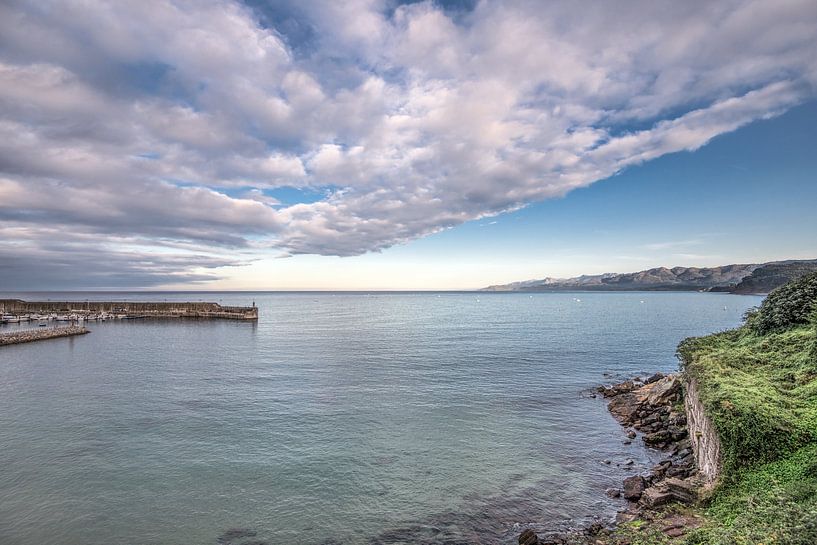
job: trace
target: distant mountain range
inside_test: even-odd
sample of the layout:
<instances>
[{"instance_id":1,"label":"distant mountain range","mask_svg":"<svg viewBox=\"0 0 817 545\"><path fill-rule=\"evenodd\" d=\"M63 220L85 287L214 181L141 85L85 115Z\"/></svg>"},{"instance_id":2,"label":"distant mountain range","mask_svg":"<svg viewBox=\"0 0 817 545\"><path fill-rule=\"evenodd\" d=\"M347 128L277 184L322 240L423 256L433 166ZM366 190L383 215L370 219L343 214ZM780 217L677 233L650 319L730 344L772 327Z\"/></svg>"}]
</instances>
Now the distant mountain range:
<instances>
[{"instance_id":1,"label":"distant mountain range","mask_svg":"<svg viewBox=\"0 0 817 545\"><path fill-rule=\"evenodd\" d=\"M548 278L490 286L481 291L518 291L523 292L546 291L714 291L745 294L766 293L788 281L813 271L817 271L817 259L813 260L793 260L755 264L736 264L717 267L678 267L670 268L662 267L631 273L608 273L597 275L584 275L568 279Z\"/></svg>"}]
</instances>

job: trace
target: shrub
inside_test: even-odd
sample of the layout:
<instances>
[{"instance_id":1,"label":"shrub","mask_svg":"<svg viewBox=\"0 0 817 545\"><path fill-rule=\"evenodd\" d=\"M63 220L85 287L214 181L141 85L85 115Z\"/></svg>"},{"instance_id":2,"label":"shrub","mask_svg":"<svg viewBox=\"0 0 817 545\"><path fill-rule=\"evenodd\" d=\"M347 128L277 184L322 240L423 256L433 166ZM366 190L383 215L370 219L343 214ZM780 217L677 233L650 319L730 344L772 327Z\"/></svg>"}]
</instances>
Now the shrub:
<instances>
[{"instance_id":1,"label":"shrub","mask_svg":"<svg viewBox=\"0 0 817 545\"><path fill-rule=\"evenodd\" d=\"M780 331L795 325L805 324L814 320L814 316L817 311L817 273L811 273L776 289L769 294L762 304L758 312L750 318L747 322L757 334L765 334L776 331Z\"/></svg>"}]
</instances>

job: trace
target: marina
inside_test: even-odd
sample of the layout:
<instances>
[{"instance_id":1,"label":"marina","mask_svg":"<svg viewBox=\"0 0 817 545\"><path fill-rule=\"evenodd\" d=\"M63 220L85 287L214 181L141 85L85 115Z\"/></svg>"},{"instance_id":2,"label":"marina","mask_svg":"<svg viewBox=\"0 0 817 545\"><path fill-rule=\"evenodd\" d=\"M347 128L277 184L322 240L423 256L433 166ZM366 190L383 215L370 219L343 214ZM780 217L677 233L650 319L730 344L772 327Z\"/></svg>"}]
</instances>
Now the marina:
<instances>
[{"instance_id":1,"label":"marina","mask_svg":"<svg viewBox=\"0 0 817 545\"><path fill-rule=\"evenodd\" d=\"M258 319L258 310L254 303L251 307L233 306L224 306L211 302L133 302L83 301L79 302L53 301L30 302L17 299L0 299L0 323L36 322L41 326L51 322L71 322L75 323L91 321L156 318L160 319L179 318L240 320L254 321Z\"/></svg>"}]
</instances>

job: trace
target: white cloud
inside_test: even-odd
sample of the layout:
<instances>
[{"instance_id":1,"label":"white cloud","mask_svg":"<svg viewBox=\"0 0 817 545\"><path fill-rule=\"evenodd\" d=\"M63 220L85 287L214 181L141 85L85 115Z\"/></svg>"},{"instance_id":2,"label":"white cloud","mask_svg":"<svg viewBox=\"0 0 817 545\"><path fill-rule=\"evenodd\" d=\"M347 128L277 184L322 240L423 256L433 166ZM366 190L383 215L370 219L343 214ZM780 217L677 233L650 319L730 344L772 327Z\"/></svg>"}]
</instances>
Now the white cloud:
<instances>
[{"instance_id":1,"label":"white cloud","mask_svg":"<svg viewBox=\"0 0 817 545\"><path fill-rule=\"evenodd\" d=\"M699 148L717 135L783 111L814 96L817 83L817 9L812 1L634 2L623 4L523 1L481 2L469 13L448 13L429 1L391 8L391 3L363 0L346 3L301 2L297 12L314 31L310 44L292 44L274 27L264 28L252 10L232 0L133 3L56 1L47 3L6 2L0 8L0 222L40 221L42 217L102 233L242 246L260 236L277 252L349 255L381 250L467 221L495 215L586 186L630 166L668 153ZM284 206L262 192L279 186L339 188L317 203Z\"/></svg>"},{"instance_id":2,"label":"white cloud","mask_svg":"<svg viewBox=\"0 0 817 545\"><path fill-rule=\"evenodd\" d=\"M703 243L701 240L695 239L691 239L689 240L683 240L659 242L645 244L644 247L649 250L665 250L699 245Z\"/></svg>"}]
</instances>

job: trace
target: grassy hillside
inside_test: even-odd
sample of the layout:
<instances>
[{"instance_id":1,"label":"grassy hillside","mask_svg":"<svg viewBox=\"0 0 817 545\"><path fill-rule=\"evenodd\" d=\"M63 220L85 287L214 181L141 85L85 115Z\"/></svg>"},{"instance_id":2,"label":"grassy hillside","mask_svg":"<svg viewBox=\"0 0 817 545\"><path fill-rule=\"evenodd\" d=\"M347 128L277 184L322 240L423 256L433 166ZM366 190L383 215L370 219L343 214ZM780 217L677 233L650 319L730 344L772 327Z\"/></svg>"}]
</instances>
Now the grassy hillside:
<instances>
[{"instance_id":1,"label":"grassy hillside","mask_svg":"<svg viewBox=\"0 0 817 545\"><path fill-rule=\"evenodd\" d=\"M685 340L678 348L686 372L699 381L702 400L721 438L724 457L724 478L707 511L709 523L688 537L688 543L720 545L763 544L817 545L817 274L810 274L773 291L759 309L747 315L746 323L741 328L705 337Z\"/></svg>"}]
</instances>

